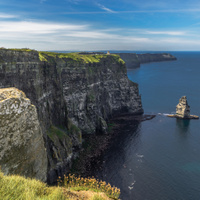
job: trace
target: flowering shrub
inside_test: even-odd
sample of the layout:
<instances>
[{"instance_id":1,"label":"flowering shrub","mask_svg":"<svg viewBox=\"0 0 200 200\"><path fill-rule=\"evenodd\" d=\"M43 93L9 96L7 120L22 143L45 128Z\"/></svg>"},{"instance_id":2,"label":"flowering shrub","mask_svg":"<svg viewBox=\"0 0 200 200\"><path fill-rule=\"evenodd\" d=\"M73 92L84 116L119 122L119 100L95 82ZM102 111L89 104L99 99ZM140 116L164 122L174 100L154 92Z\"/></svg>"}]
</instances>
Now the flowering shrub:
<instances>
[{"instance_id":1,"label":"flowering shrub","mask_svg":"<svg viewBox=\"0 0 200 200\"><path fill-rule=\"evenodd\" d=\"M72 174L70 174L67 176L64 175L64 179L62 180L60 176L58 179L58 184L59 186L63 186L66 188L78 191L81 190L92 190L96 192L104 192L107 196L112 198L114 199L118 199L120 194L120 189L116 188L118 187L112 187L108 182L108 184L104 181L98 181L100 180L93 178L95 177L89 178L83 178L79 176L78 177Z\"/></svg>"}]
</instances>

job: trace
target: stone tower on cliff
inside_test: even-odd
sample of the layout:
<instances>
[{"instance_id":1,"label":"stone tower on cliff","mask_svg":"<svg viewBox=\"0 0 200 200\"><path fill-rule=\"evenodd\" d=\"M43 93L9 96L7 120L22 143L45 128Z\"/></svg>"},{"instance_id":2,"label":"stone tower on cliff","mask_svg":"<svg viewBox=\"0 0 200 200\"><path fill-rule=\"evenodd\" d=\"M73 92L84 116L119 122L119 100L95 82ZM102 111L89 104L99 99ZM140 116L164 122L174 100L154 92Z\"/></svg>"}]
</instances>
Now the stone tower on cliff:
<instances>
[{"instance_id":1,"label":"stone tower on cliff","mask_svg":"<svg viewBox=\"0 0 200 200\"><path fill-rule=\"evenodd\" d=\"M188 97L185 96L181 97L177 106L176 107L176 115L182 118L186 118L190 116L190 106L188 105L187 98Z\"/></svg>"}]
</instances>

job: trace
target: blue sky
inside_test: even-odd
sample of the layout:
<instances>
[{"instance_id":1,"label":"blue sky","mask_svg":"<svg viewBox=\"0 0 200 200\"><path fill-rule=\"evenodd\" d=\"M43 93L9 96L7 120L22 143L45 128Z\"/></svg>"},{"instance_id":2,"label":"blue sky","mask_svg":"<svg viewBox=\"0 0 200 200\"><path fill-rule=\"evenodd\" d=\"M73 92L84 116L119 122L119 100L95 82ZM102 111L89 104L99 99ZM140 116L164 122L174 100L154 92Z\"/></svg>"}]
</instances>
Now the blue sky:
<instances>
[{"instance_id":1,"label":"blue sky","mask_svg":"<svg viewBox=\"0 0 200 200\"><path fill-rule=\"evenodd\" d=\"M132 50L137 51L141 50L148 51L166 51L187 50L191 51L200 50L200 1L194 0L144 0L140 1L130 0L95 0L91 1L87 0L22 0L0 0L0 47L13 48L23 48L25 47L40 50L63 50L72 51L81 50L79 51L87 50L91 51L96 50Z\"/></svg>"}]
</instances>

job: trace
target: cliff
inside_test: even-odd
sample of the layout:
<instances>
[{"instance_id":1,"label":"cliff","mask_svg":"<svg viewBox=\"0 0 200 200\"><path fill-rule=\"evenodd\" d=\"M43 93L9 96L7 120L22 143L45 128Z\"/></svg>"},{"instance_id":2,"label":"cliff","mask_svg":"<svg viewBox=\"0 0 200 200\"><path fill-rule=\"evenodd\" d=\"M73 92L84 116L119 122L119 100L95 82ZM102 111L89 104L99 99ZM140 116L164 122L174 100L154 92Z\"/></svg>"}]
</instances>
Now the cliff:
<instances>
[{"instance_id":1,"label":"cliff","mask_svg":"<svg viewBox=\"0 0 200 200\"><path fill-rule=\"evenodd\" d=\"M107 121L113 116L123 112L127 112L137 114L141 114L143 111L140 96L138 90L138 85L128 80L126 68L122 59L117 55L80 55L76 53L65 54L48 52L38 52L34 50L24 49L0 49L0 88L11 87L15 87L23 91L30 100L36 106L40 125L44 140L47 152L48 164L48 181L50 182L65 172L70 168L72 159L76 151L80 146L82 142L82 133L89 134L93 134L97 132L107 133Z\"/></svg>"},{"instance_id":2,"label":"cliff","mask_svg":"<svg viewBox=\"0 0 200 200\"><path fill-rule=\"evenodd\" d=\"M175 58L173 55L166 53L160 53L152 54L148 53L144 54L128 53L119 53L120 57L125 61L127 68L132 69L140 67L140 64L152 62L169 61L176 60L176 56Z\"/></svg>"}]
</instances>

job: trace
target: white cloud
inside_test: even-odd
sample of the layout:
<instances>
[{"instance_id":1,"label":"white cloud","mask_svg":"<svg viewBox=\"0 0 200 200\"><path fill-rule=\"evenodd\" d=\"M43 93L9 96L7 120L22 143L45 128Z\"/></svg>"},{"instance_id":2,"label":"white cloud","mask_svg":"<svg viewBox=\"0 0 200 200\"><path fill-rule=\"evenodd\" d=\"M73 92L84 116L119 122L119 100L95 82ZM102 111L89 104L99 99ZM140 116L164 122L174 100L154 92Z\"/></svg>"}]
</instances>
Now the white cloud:
<instances>
[{"instance_id":1,"label":"white cloud","mask_svg":"<svg viewBox=\"0 0 200 200\"><path fill-rule=\"evenodd\" d=\"M148 13L146 14L157 13L185 13L189 14L200 13L200 9L196 8L188 9L160 9L154 10L156 9L146 10L121 10L115 11L108 8L100 4L96 4L104 11L89 11L83 12L85 11L75 12L68 12L62 13L67 15L82 14L103 14L107 13L112 14L127 14L132 13L139 14Z\"/></svg>"},{"instance_id":2,"label":"white cloud","mask_svg":"<svg viewBox=\"0 0 200 200\"><path fill-rule=\"evenodd\" d=\"M195 50L200 50L200 47L199 30L183 30L179 31L179 30L174 31L170 30L132 29L113 28L103 29L98 29L88 24L75 24L63 23L32 21L14 21L2 20L0 24L0 45L9 48L13 47L18 48L26 47L41 50L104 50L108 49L112 50L167 50L187 50L187 48ZM188 33L193 34L192 38Z\"/></svg>"},{"instance_id":3,"label":"white cloud","mask_svg":"<svg viewBox=\"0 0 200 200\"><path fill-rule=\"evenodd\" d=\"M55 33L60 31L79 30L83 29L87 26L81 25L63 24L52 23L36 22L21 21L17 22L6 21L0 23L0 33L6 32L11 33L16 33L18 32L32 34L42 34Z\"/></svg>"},{"instance_id":4,"label":"white cloud","mask_svg":"<svg viewBox=\"0 0 200 200\"><path fill-rule=\"evenodd\" d=\"M100 8L103 10L104 10L110 13L114 13L116 12L108 8L103 5L99 4L97 4L99 7Z\"/></svg>"},{"instance_id":5,"label":"white cloud","mask_svg":"<svg viewBox=\"0 0 200 200\"><path fill-rule=\"evenodd\" d=\"M18 18L18 16L14 15L7 14L3 13L0 13L0 19L5 19Z\"/></svg>"},{"instance_id":6,"label":"white cloud","mask_svg":"<svg viewBox=\"0 0 200 200\"><path fill-rule=\"evenodd\" d=\"M186 32L180 31L146 31L147 34L160 35L167 35L178 36L182 36L186 34Z\"/></svg>"}]
</instances>

